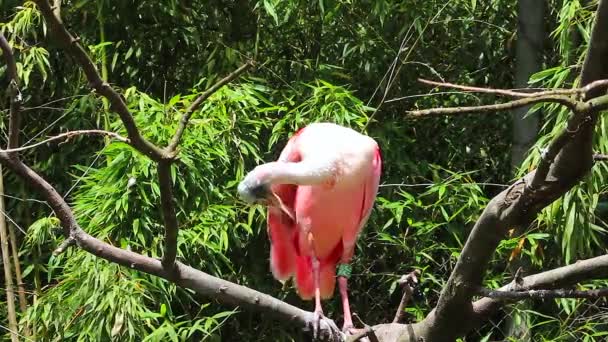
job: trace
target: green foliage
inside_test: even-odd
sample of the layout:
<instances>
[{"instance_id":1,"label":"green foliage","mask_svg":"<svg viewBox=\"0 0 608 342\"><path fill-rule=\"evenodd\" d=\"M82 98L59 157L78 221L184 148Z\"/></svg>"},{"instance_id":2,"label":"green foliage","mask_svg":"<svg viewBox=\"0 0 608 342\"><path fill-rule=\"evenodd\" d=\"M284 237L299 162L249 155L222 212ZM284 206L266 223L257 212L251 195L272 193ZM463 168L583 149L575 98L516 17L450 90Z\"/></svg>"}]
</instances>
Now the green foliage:
<instances>
[{"instance_id":1,"label":"green foliage","mask_svg":"<svg viewBox=\"0 0 608 342\"><path fill-rule=\"evenodd\" d=\"M312 305L297 298L289 283L282 287L269 272L264 208L246 206L235 197L236 185L253 166L275 158L290 134L314 121L333 121L364 131L379 141L384 162L380 195L370 221L358 242L350 286L352 307L367 324L389 320L401 297L396 280L416 267L424 271L422 291L407 308L406 321L420 320L433 308L465 241L486 203L512 179L508 157L510 125L506 112L483 116L444 117L418 121L404 119L406 109L493 103L495 97L445 93L416 83L419 77L498 88L511 86L515 1L320 1L306 2L269 0L213 2L63 0L62 18L77 35L106 80L119 89L146 139L163 146L169 141L185 109L204 90L249 57L257 60L257 70L215 93L193 116L179 149L179 160L171 170L179 229L178 258L196 268L270 294L307 310ZM27 201L6 200L11 214L27 231L20 244L25 281L37 298L21 317L21 327L30 326L37 340L210 340L304 340L300 333L253 314L225 307L160 279L103 261L73 247L59 257L51 254L61 241L57 218L34 192L11 175L5 175L8 192ZM81 136L59 146L53 144L23 153L23 157L68 199L82 227L92 235L114 245L158 258L162 253L163 233L156 165L124 143ZM0 27L15 50L25 103L23 141L31 143L66 130L102 128L127 135L119 119L97 95L91 93L80 69L46 36L47 30L33 2L4 2L0 9L3 20ZM585 182L545 210L527 235L511 235L500 244L483 282L494 289L509 281L508 265L522 258L538 269L562 265L577 258L599 254L604 240L606 164L599 164ZM593 5L572 0L554 3L556 54L531 81L543 87L566 87L572 85L588 41ZM600 304L565 299L511 313L530 324L538 340L602 340L602 324L587 318L599 313ZM544 106L543 134L520 170L527 171L538 162L540 147L545 146L563 125L567 113L554 106ZM474 334L473 340L500 340L502 332L491 323ZM597 153L608 153L604 118L598 126ZM326 315L340 319L341 308L337 299L324 302ZM577 44L572 41L573 31L581 34ZM605 286L601 281L587 286Z\"/></svg>"}]
</instances>

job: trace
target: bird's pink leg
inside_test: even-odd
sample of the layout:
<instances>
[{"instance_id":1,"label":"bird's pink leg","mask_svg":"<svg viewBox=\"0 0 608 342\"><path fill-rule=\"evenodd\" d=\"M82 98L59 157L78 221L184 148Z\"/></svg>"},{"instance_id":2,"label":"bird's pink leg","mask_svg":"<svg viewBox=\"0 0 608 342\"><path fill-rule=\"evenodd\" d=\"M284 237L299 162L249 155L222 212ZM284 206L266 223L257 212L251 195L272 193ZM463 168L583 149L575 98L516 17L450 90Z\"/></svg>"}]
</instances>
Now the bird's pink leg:
<instances>
[{"instance_id":1,"label":"bird's pink leg","mask_svg":"<svg viewBox=\"0 0 608 342\"><path fill-rule=\"evenodd\" d=\"M315 298L315 305L313 321L313 338L317 338L319 333L320 327L320 320L324 316L321 304L320 287L320 263L316 255L314 248L314 240L313 236L310 231L308 234L308 243L310 247L313 273L313 277Z\"/></svg>"},{"instance_id":2,"label":"bird's pink leg","mask_svg":"<svg viewBox=\"0 0 608 342\"><path fill-rule=\"evenodd\" d=\"M315 291L315 312L320 313L318 314L323 315L323 312L321 304L320 293L320 263L318 259L313 254L312 260L313 272L313 276Z\"/></svg>"},{"instance_id":3,"label":"bird's pink leg","mask_svg":"<svg viewBox=\"0 0 608 342\"><path fill-rule=\"evenodd\" d=\"M351 272L351 268L350 264L343 263L339 264L337 273L340 293L343 308L344 322L342 330L343 332L347 332L354 327L352 320L351 312L349 302L347 286L347 281L350 276Z\"/></svg>"},{"instance_id":4,"label":"bird's pink leg","mask_svg":"<svg viewBox=\"0 0 608 342\"><path fill-rule=\"evenodd\" d=\"M343 326L342 331L346 332L347 331L354 327L353 325L349 302L347 290L347 278L339 275L338 279L340 292L342 303L343 308L344 322Z\"/></svg>"}]
</instances>

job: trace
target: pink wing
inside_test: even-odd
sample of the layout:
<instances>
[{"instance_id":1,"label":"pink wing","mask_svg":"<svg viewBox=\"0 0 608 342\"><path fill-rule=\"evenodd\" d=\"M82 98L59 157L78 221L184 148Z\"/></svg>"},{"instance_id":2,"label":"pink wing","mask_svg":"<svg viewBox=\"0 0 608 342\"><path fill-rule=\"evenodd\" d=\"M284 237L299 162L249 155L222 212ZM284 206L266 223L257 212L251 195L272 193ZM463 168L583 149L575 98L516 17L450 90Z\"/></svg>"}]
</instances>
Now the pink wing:
<instances>
[{"instance_id":1,"label":"pink wing","mask_svg":"<svg viewBox=\"0 0 608 342\"><path fill-rule=\"evenodd\" d=\"M363 192L363 199L361 205L359 225L353 227L344 231L343 240L343 251L342 262L348 262L352 257L355 245L358 235L368 221L373 205L377 195L382 167L382 160L380 150L377 146L373 161L371 173L366 177Z\"/></svg>"},{"instance_id":2,"label":"pink wing","mask_svg":"<svg viewBox=\"0 0 608 342\"><path fill-rule=\"evenodd\" d=\"M294 240L296 237L296 223L281 208L269 205L267 219L267 230L271 245L270 261L271 269L274 277L280 281L284 281L288 279L295 273L296 263L296 251L294 247ZM295 205L295 201L297 186L286 184L278 184L272 186L272 190L281 200L286 207L293 212ZM300 155L297 149L296 143L297 137L302 130L292 136L282 151L278 161L292 162L296 162L300 161Z\"/></svg>"},{"instance_id":3,"label":"pink wing","mask_svg":"<svg viewBox=\"0 0 608 342\"><path fill-rule=\"evenodd\" d=\"M338 262L349 262L353 254L358 233L363 229L370 215L378 189L381 171L381 157L379 149L377 149L371 166L369 174L362 180L361 188L357 189L353 195L357 197L360 202L355 205L353 215L356 215L354 220L349 221L355 224L348 224L342 234L342 238L329 254L324 258L320 260L320 290L322 299L331 298L333 294L336 280L336 266ZM314 286L312 272L312 268L310 256L299 254L296 248L296 285L299 294L302 299L312 299L314 295Z\"/></svg>"}]
</instances>

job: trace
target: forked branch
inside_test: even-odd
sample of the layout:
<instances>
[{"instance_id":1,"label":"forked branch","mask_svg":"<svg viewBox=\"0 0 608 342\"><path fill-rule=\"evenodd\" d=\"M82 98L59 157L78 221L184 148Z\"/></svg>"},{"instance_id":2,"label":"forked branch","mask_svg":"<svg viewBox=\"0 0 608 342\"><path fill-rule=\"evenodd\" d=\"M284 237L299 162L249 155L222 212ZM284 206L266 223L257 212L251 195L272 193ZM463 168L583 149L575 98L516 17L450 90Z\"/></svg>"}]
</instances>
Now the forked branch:
<instances>
[{"instance_id":1,"label":"forked branch","mask_svg":"<svg viewBox=\"0 0 608 342\"><path fill-rule=\"evenodd\" d=\"M200 95L186 110L182 116L175 133L167 148L168 151L173 151L177 148L192 115L200 106L207 99L225 85L233 81L254 65L253 61L249 61L216 83Z\"/></svg>"},{"instance_id":2,"label":"forked branch","mask_svg":"<svg viewBox=\"0 0 608 342\"><path fill-rule=\"evenodd\" d=\"M75 37L70 33L56 14L48 0L34 0L43 15L51 33L67 53L73 57L81 67L84 72L91 87L98 93L106 98L110 103L112 110L118 114L125 127L132 146L142 153L157 161L164 158L167 155L162 150L147 140L141 135L123 97L111 86L102 79L95 65L86 52L80 43L80 39Z\"/></svg>"}]
</instances>

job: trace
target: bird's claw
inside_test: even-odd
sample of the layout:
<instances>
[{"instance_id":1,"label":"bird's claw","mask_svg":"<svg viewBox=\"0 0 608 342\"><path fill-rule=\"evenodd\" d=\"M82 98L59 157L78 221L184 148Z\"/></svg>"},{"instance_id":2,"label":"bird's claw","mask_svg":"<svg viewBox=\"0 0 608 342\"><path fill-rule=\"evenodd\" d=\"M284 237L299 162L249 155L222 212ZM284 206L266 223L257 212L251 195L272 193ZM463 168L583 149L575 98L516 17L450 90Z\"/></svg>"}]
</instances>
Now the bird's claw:
<instances>
[{"instance_id":1,"label":"bird's claw","mask_svg":"<svg viewBox=\"0 0 608 342\"><path fill-rule=\"evenodd\" d=\"M313 313L312 332L313 330L313 339L316 340L319 338L320 328L320 324L321 318L325 318L325 317L322 310L315 310Z\"/></svg>"},{"instance_id":2,"label":"bird's claw","mask_svg":"<svg viewBox=\"0 0 608 342\"><path fill-rule=\"evenodd\" d=\"M310 322L313 337L313 341L343 341L346 335L340 331L334 321L326 317L321 310L314 310L312 318Z\"/></svg>"},{"instance_id":3,"label":"bird's claw","mask_svg":"<svg viewBox=\"0 0 608 342\"><path fill-rule=\"evenodd\" d=\"M354 329L354 327L352 323L348 324L345 323L343 326L341 331L346 334L351 334L355 333L356 329Z\"/></svg>"}]
</instances>

